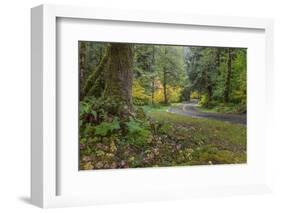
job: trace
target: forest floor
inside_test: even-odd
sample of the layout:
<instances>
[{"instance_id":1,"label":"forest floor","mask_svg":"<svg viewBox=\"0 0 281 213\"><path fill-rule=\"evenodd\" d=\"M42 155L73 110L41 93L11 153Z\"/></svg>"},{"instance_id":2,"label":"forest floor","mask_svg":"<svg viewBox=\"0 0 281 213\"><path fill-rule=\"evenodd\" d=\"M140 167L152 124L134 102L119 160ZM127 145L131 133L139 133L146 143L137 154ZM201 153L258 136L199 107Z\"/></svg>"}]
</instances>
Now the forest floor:
<instances>
[{"instance_id":1,"label":"forest floor","mask_svg":"<svg viewBox=\"0 0 281 213\"><path fill-rule=\"evenodd\" d=\"M239 124L246 125L247 121L246 114L230 114L214 112L210 112L204 111L200 109L198 103L194 102L187 102L180 104L176 105L172 105L172 106L167 108L167 112L188 116L195 118L202 118L218 120L231 123L235 123Z\"/></svg>"},{"instance_id":2,"label":"forest floor","mask_svg":"<svg viewBox=\"0 0 281 213\"><path fill-rule=\"evenodd\" d=\"M188 136L188 143L194 151L192 160L186 162L184 165L221 164L246 163L246 127L240 124L213 119L209 119L209 117L200 117L201 113L197 112L196 113L192 110L188 111L191 105L185 104L179 104L179 105L168 108L168 111L160 110L161 109L148 111L148 115L157 121L170 123L175 129L184 131L184 138ZM169 134L173 134L172 130ZM181 135L177 132L178 136ZM173 110L173 113L169 112ZM234 118L232 121L236 121ZM181 116L186 115L188 116Z\"/></svg>"},{"instance_id":3,"label":"forest floor","mask_svg":"<svg viewBox=\"0 0 281 213\"><path fill-rule=\"evenodd\" d=\"M189 103L176 103L169 106L143 106L146 115L143 120L130 120L126 124L130 132L126 136L122 136L120 125L118 120L114 120L110 122L103 122L91 128L85 128L85 132L86 136L80 139L80 170L103 169L132 168L197 165L230 164L239 164L247 162L247 135L246 126L237 122L215 119L209 116L203 117L203 113L196 111L196 105ZM94 130L95 135L91 135ZM137 116L141 116L140 112Z\"/></svg>"}]
</instances>

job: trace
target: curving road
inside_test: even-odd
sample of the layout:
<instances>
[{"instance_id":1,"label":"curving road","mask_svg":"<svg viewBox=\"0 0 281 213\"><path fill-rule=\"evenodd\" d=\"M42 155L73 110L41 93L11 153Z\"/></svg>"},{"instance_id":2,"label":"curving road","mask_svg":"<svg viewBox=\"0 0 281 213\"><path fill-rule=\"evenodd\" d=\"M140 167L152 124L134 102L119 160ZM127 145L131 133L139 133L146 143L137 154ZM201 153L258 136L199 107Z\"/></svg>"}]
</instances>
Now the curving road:
<instances>
[{"instance_id":1,"label":"curving road","mask_svg":"<svg viewBox=\"0 0 281 213\"><path fill-rule=\"evenodd\" d=\"M198 105L198 104L193 102L189 102L187 103L183 103L177 106L173 106L168 109L168 112L192 117L197 118L205 118L218 120L227 122L231 123L235 123L239 124L246 125L247 121L247 119L246 114L229 114L213 113L201 112L196 109L196 108Z\"/></svg>"}]
</instances>

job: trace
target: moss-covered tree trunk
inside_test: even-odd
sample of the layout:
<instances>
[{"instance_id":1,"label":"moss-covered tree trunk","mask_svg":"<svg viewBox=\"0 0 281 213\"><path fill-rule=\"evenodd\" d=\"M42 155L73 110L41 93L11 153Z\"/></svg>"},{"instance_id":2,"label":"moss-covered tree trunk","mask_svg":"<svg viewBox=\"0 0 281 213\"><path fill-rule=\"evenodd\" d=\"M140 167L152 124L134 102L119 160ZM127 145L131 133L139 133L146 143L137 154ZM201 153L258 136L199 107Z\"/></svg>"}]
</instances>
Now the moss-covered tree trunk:
<instances>
[{"instance_id":1,"label":"moss-covered tree trunk","mask_svg":"<svg viewBox=\"0 0 281 213\"><path fill-rule=\"evenodd\" d=\"M86 96L91 96L100 97L102 94L104 90L105 85L104 80L104 74L108 68L108 60L109 62L108 50L106 50L102 58L101 59L99 64L95 71L90 75L85 83L84 87L80 91L80 100L84 100L82 99Z\"/></svg>"},{"instance_id":2,"label":"moss-covered tree trunk","mask_svg":"<svg viewBox=\"0 0 281 213\"><path fill-rule=\"evenodd\" d=\"M79 84L80 88L79 87L80 91L82 91L84 82L85 80L85 66L86 50L86 43L84 42L79 42L79 70L80 68L79 73L79 80L80 80Z\"/></svg>"},{"instance_id":3,"label":"moss-covered tree trunk","mask_svg":"<svg viewBox=\"0 0 281 213\"><path fill-rule=\"evenodd\" d=\"M133 108L132 103L132 93L133 71L133 45L129 44L115 43L110 43L108 51L108 69L105 70L105 84L104 97L109 98L115 102L120 104L123 111L125 112L132 113Z\"/></svg>"}]
</instances>

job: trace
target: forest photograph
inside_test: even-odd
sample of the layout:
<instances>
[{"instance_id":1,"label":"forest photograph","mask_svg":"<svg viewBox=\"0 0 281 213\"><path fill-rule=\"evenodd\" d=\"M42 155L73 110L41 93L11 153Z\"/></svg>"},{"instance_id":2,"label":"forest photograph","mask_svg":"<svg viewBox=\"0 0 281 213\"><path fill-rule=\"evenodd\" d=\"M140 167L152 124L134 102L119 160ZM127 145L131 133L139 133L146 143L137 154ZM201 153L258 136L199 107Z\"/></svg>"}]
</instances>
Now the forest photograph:
<instances>
[{"instance_id":1,"label":"forest photograph","mask_svg":"<svg viewBox=\"0 0 281 213\"><path fill-rule=\"evenodd\" d=\"M78 41L79 77L79 170L88 170L132 168L233 164L247 164L247 48L190 46L150 44L115 43L111 42Z\"/></svg>"}]
</instances>

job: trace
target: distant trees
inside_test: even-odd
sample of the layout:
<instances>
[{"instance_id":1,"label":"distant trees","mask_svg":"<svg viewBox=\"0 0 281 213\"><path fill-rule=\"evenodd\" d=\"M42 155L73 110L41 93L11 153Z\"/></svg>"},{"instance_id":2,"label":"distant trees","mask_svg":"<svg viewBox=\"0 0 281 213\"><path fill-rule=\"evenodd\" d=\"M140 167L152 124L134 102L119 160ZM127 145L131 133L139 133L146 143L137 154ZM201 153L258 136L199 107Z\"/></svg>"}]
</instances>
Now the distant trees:
<instances>
[{"instance_id":1,"label":"distant trees","mask_svg":"<svg viewBox=\"0 0 281 213\"><path fill-rule=\"evenodd\" d=\"M134 80L136 85L143 87L146 95L143 95L143 103L147 103L149 98L151 104L153 104L161 102L167 104L175 97L172 93L176 90L180 91L177 88L184 84L184 81L186 77L184 72L185 68L183 49L183 47L179 47L160 45L159 46L153 45L135 45L134 68ZM140 96L135 97L139 102ZM179 92L178 96L180 96L180 92ZM158 90L162 90L161 92Z\"/></svg>"},{"instance_id":2,"label":"distant trees","mask_svg":"<svg viewBox=\"0 0 281 213\"><path fill-rule=\"evenodd\" d=\"M154 95L156 88L156 78L155 59L157 52L157 48L153 45L135 45L134 52L134 72L135 84L142 88L145 94L141 97L137 96L134 97L138 99L143 103L144 103L148 104L149 102L153 104L154 102Z\"/></svg>"},{"instance_id":3,"label":"distant trees","mask_svg":"<svg viewBox=\"0 0 281 213\"><path fill-rule=\"evenodd\" d=\"M158 75L159 78L163 86L164 104L168 104L169 102L169 97L171 92L168 90L175 89L177 88L175 87L182 87L186 78L185 74L184 73L185 68L184 59L184 54L183 49L182 47L168 46L159 46L158 49L158 53L156 59L156 68Z\"/></svg>"},{"instance_id":4,"label":"distant trees","mask_svg":"<svg viewBox=\"0 0 281 213\"><path fill-rule=\"evenodd\" d=\"M190 47L163 45L131 44L119 43L101 43L84 41L79 43L79 55L80 101L86 96L92 96L97 97L106 96L114 98L118 98L126 102L131 109L133 103L136 105L155 104L159 103L168 104L172 102L188 101L193 93L196 92L202 106L209 107L219 104L237 104L241 105L242 111L246 109L246 49L238 48L196 47Z\"/></svg>"},{"instance_id":5,"label":"distant trees","mask_svg":"<svg viewBox=\"0 0 281 213\"><path fill-rule=\"evenodd\" d=\"M217 61L218 54L217 56L217 50L214 48L194 47L190 47L187 56L188 60L187 61L188 64L187 69L187 73L191 82L191 89L199 92L206 95L205 101L205 105L208 106L210 102L211 102L213 98L214 88L217 82L217 77L219 73L219 69Z\"/></svg>"},{"instance_id":6,"label":"distant trees","mask_svg":"<svg viewBox=\"0 0 281 213\"><path fill-rule=\"evenodd\" d=\"M230 83L232 75L232 64L233 52L231 48L228 48L227 51L227 67L226 78L224 92L224 102L227 103L229 102L230 84Z\"/></svg>"},{"instance_id":7,"label":"distant trees","mask_svg":"<svg viewBox=\"0 0 281 213\"><path fill-rule=\"evenodd\" d=\"M246 104L246 49L228 48L199 47L198 47L187 47L186 53L187 73L191 83L191 90L196 91L202 94L202 104L207 107L217 102L226 103L235 103ZM239 81L240 85L237 85Z\"/></svg>"},{"instance_id":8,"label":"distant trees","mask_svg":"<svg viewBox=\"0 0 281 213\"><path fill-rule=\"evenodd\" d=\"M232 74L232 78L231 87L233 92L232 93L232 101L238 103L239 103L244 106L244 111L246 111L247 91L247 54L246 49L235 49L234 52L234 62L232 66L232 70L233 70Z\"/></svg>"}]
</instances>

